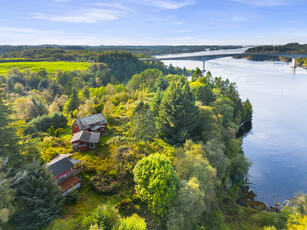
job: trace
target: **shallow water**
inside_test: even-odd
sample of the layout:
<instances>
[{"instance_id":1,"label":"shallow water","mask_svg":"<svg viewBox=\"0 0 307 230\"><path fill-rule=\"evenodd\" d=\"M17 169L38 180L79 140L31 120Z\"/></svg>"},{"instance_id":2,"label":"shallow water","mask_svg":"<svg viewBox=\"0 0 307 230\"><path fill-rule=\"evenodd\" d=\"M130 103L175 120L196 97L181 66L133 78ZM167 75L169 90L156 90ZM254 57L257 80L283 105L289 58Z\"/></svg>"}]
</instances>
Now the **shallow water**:
<instances>
[{"instance_id":1,"label":"shallow water","mask_svg":"<svg viewBox=\"0 0 307 230\"><path fill-rule=\"evenodd\" d=\"M243 139L243 148L247 157L252 160L253 164L249 172L252 190L257 194L257 200L272 204L276 201L281 203L285 200L292 197L298 192L307 192L307 70L297 67L295 75L289 63L268 61L252 61L244 59L234 59L230 58L217 59L206 62L206 70L211 72L215 76L220 76L224 79L228 78L231 81L237 83L239 93L242 100L249 99L253 107L253 127L249 134ZM190 69L194 69L201 66L201 62L191 61L166 61L163 63Z\"/></svg>"}]
</instances>

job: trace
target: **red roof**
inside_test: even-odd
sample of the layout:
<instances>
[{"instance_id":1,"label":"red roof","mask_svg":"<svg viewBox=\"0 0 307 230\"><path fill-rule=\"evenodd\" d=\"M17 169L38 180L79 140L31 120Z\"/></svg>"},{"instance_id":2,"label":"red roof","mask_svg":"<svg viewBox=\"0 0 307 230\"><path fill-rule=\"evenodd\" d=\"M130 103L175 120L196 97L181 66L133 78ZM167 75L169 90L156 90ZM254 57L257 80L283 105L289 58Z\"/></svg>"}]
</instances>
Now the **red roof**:
<instances>
[{"instance_id":1,"label":"red roof","mask_svg":"<svg viewBox=\"0 0 307 230\"><path fill-rule=\"evenodd\" d=\"M72 176L70 177L64 181L59 184L59 185L61 188L61 193L62 193L68 190L81 181L80 179L74 176Z\"/></svg>"}]
</instances>

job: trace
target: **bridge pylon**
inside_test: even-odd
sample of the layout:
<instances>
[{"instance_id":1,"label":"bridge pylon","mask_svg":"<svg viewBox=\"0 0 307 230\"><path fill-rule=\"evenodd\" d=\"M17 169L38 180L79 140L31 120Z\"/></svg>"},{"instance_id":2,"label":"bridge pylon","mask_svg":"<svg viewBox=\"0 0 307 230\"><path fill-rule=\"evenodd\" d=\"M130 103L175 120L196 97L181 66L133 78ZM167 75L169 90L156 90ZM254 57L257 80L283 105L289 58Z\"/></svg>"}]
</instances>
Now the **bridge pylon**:
<instances>
[{"instance_id":1,"label":"bridge pylon","mask_svg":"<svg viewBox=\"0 0 307 230\"><path fill-rule=\"evenodd\" d=\"M202 59L202 69L201 69L203 74L206 72L205 67L205 59Z\"/></svg>"},{"instance_id":2,"label":"bridge pylon","mask_svg":"<svg viewBox=\"0 0 307 230\"><path fill-rule=\"evenodd\" d=\"M295 68L293 69L297 68L296 61L296 59L294 58L292 58L292 68Z\"/></svg>"}]
</instances>

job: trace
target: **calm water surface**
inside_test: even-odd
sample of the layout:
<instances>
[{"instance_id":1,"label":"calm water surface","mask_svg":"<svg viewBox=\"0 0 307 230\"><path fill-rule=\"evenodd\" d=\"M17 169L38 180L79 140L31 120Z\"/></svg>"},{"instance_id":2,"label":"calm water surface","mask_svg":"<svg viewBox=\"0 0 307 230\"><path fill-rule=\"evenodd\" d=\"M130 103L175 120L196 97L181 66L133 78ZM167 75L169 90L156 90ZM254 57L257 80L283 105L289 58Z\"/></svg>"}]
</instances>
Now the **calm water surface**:
<instances>
[{"instance_id":1,"label":"calm water surface","mask_svg":"<svg viewBox=\"0 0 307 230\"><path fill-rule=\"evenodd\" d=\"M253 127L251 131L243 141L243 148L246 155L253 163L249 173L253 191L257 194L257 200L272 204L276 201L281 202L292 197L298 192L307 192L307 70L298 67L294 75L289 63L266 61L260 62L241 59L234 59L230 58L226 58L213 60L206 62L206 70L210 71L215 76L220 76L224 79L228 78L231 81L237 83L239 93L242 100L247 98L251 101L253 108ZM201 66L201 62L191 61L165 61L164 63L189 69L193 69Z\"/></svg>"}]
</instances>

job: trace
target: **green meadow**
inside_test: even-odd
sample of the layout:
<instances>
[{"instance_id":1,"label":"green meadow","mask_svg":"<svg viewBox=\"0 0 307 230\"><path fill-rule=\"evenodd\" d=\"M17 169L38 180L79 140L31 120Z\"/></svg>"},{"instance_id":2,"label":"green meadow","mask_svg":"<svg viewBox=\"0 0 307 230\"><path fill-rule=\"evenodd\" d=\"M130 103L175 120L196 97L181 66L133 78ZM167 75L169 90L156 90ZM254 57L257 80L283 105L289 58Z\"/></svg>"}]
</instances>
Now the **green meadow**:
<instances>
[{"instance_id":1,"label":"green meadow","mask_svg":"<svg viewBox=\"0 0 307 230\"><path fill-rule=\"evenodd\" d=\"M83 70L87 69L90 64L91 63L85 62L69 62L62 61L58 62L14 62L0 63L0 75L5 75L7 71L13 67L16 67L20 69L20 71L24 71L26 69L31 69L31 71L38 71L42 68L46 68L44 69L49 73L53 73L57 70L63 70L61 71L72 70Z\"/></svg>"}]
</instances>

